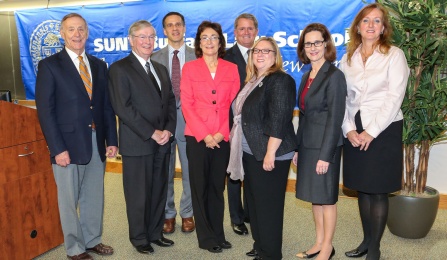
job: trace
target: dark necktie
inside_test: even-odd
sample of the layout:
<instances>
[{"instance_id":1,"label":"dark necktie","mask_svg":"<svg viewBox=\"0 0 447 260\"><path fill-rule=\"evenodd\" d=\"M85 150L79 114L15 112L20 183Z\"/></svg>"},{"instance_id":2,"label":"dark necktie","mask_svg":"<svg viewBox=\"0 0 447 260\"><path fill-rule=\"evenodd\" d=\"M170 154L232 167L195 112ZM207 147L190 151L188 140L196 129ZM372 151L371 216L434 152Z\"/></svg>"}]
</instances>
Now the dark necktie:
<instances>
[{"instance_id":1,"label":"dark necktie","mask_svg":"<svg viewBox=\"0 0 447 260\"><path fill-rule=\"evenodd\" d=\"M147 73L149 76L149 77L154 85L157 89L161 89L160 88L150 68L150 66L151 66L149 62L146 62L145 66L146 66Z\"/></svg>"},{"instance_id":2,"label":"dark necktie","mask_svg":"<svg viewBox=\"0 0 447 260\"><path fill-rule=\"evenodd\" d=\"M179 98L180 92L180 77L181 79L180 62L178 56L177 56L179 52L178 50L175 50L174 53L172 60L171 76L171 80L174 94L175 94L176 98Z\"/></svg>"}]
</instances>

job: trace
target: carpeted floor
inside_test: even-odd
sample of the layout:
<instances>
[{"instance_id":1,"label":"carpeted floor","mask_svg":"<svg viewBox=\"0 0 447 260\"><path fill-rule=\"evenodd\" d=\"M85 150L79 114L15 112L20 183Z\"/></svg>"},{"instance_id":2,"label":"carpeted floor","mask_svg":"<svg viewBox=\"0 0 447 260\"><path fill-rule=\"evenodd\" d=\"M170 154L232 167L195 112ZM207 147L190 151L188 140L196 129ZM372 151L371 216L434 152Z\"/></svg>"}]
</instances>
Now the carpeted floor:
<instances>
[{"instance_id":1,"label":"carpeted floor","mask_svg":"<svg viewBox=\"0 0 447 260\"><path fill-rule=\"evenodd\" d=\"M106 173L105 182L105 209L103 242L115 248L115 254L107 257L93 255L95 259L164 259L168 260L181 259L195 260L204 259L252 259L245 256L245 252L251 250L253 242L251 236L238 236L231 230L228 209L226 208L224 225L227 239L234 247L219 254L213 254L198 248L195 232L186 234L180 231L181 218L177 217L177 228L176 232L166 237L175 241L175 246L168 248L154 247L156 253L149 255L141 255L133 248L128 239L128 230L123 191L121 174ZM398 259L413 260L428 259L447 260L447 210L439 210L435 224L426 238L415 240L405 239L394 236L386 229L382 241L382 259L394 260ZM296 199L294 193L286 193L286 200L283 242L283 259L298 259L295 254L310 247L314 241L314 229L310 204ZM336 253L334 259L350 259L344 256L344 252L354 248L362 241L361 226L358 214L356 199L348 198L340 198L338 205L338 219L334 242ZM66 253L62 245L35 259L66 259ZM181 181L175 180L176 196L176 204L179 200Z\"/></svg>"}]
</instances>

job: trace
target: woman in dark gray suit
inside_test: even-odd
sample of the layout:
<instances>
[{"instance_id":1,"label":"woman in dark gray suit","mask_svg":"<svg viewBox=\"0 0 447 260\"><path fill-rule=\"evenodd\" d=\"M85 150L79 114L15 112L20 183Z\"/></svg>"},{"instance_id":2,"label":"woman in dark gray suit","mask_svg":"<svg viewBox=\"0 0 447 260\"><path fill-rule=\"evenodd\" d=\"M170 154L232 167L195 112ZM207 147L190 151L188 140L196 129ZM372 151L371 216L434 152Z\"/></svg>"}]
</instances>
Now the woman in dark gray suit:
<instances>
[{"instance_id":1,"label":"woman in dark gray suit","mask_svg":"<svg viewBox=\"0 0 447 260\"><path fill-rule=\"evenodd\" d=\"M231 173L230 178L244 180L244 190L248 205L252 235L254 242L253 249L246 255L253 256L257 259L281 259L282 237L285 193L290 165L296 146L292 120L296 94L296 88L294 79L284 72L279 48L273 38L261 37L254 45L248 59L246 84L233 102L234 122L230 135L231 145L230 163L227 171Z\"/></svg>"},{"instance_id":2,"label":"woman in dark gray suit","mask_svg":"<svg viewBox=\"0 0 447 260\"><path fill-rule=\"evenodd\" d=\"M338 199L338 190L341 154L343 139L341 126L343 121L347 88L345 78L342 72L331 63L336 59L336 50L329 31L324 25L317 23L312 23L305 28L300 37L297 51L300 61L305 64L311 64L311 70L303 75L299 89L298 100L300 110L299 123L297 134L298 150L293 159L294 164L298 166L296 189L296 198L311 202L315 222L316 236L315 244L308 250L297 254L298 258L312 258L318 255L317 259L331 259L335 253L332 242L336 224L337 212L336 203Z\"/></svg>"}]
</instances>

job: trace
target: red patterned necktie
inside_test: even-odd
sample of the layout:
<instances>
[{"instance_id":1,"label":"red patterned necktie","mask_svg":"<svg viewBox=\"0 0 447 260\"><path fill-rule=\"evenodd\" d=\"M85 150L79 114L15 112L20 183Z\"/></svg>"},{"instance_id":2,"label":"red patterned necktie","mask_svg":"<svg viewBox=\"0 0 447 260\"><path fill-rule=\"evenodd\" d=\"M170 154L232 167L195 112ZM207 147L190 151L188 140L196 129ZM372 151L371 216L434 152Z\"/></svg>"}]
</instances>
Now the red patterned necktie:
<instances>
[{"instance_id":1,"label":"red patterned necktie","mask_svg":"<svg viewBox=\"0 0 447 260\"><path fill-rule=\"evenodd\" d=\"M175 49L172 61L171 75L171 79L173 90L174 93L177 98L179 98L180 92L180 77L181 79L180 63L179 59L177 55L179 52L180 51L176 50Z\"/></svg>"}]
</instances>

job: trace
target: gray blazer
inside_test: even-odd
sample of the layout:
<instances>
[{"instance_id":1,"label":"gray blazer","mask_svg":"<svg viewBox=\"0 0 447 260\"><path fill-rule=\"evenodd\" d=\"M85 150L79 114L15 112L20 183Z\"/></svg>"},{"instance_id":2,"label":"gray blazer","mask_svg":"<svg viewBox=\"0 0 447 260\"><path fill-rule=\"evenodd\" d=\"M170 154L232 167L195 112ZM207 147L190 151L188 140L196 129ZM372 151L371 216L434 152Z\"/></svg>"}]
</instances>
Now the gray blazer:
<instances>
[{"instance_id":1,"label":"gray blazer","mask_svg":"<svg viewBox=\"0 0 447 260\"><path fill-rule=\"evenodd\" d=\"M176 127L175 138L180 139L183 141L187 141L185 139L184 133L185 127L185 120L181 110L181 102L180 100L176 100L177 114L177 123ZM169 72L169 59L170 55L169 54L169 50L168 46L165 47L152 54L151 59L152 60L157 62L165 66ZM186 62L197 59L196 58L194 49L185 45L185 62Z\"/></svg>"},{"instance_id":2,"label":"gray blazer","mask_svg":"<svg viewBox=\"0 0 447 260\"><path fill-rule=\"evenodd\" d=\"M335 66L328 61L326 61L321 68L312 83L304 100L305 104L305 111L300 111L299 122L299 126L297 132L297 137L298 145L302 145L307 148L316 149L320 149L320 155L319 159L328 162L333 162L333 157L337 147L343 145L343 138L341 126L343 121L345 109L347 90L346 80L344 74ZM298 103L300 100L301 94L309 77L310 71L303 74L298 94Z\"/></svg>"}]
</instances>

